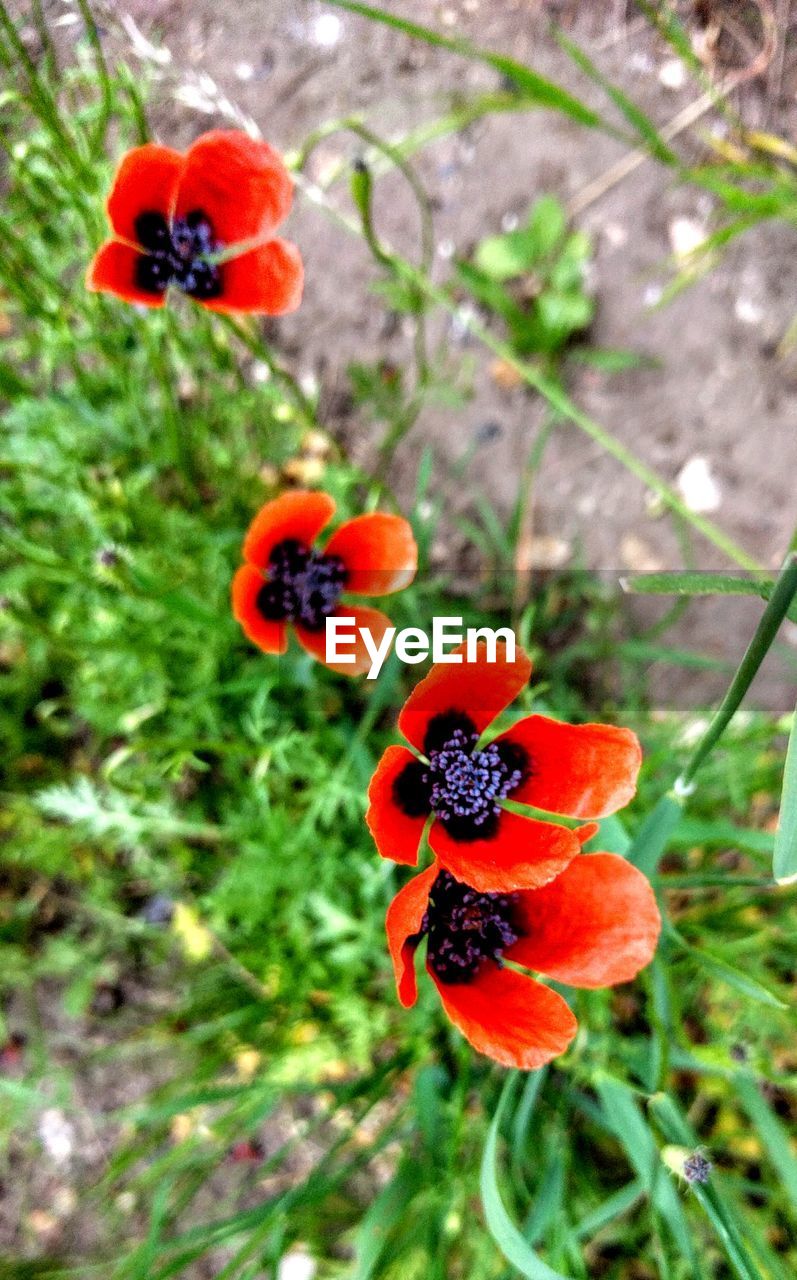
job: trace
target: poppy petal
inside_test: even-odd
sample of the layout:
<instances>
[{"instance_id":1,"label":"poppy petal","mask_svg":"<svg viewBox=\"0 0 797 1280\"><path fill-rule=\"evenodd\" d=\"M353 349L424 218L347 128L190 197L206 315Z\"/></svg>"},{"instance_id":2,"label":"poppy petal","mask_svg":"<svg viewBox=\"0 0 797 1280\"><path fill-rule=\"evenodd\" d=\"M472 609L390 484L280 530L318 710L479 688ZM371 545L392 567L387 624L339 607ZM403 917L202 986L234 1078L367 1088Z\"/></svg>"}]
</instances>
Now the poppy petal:
<instances>
[{"instance_id":1,"label":"poppy petal","mask_svg":"<svg viewBox=\"0 0 797 1280\"><path fill-rule=\"evenodd\" d=\"M284 654L287 647L287 626L285 622L266 619L257 607L257 598L264 581L262 574L250 565L244 565L239 568L234 576L231 590L233 615L242 627L247 637L267 654Z\"/></svg>"},{"instance_id":2,"label":"poppy petal","mask_svg":"<svg viewBox=\"0 0 797 1280\"><path fill-rule=\"evenodd\" d=\"M301 303L303 285L303 264L298 248L287 240L275 239L260 247L220 263L221 290L218 296L206 301L197 299L206 309L219 312L248 312L275 316L295 311Z\"/></svg>"},{"instance_id":3,"label":"poppy petal","mask_svg":"<svg viewBox=\"0 0 797 1280\"><path fill-rule=\"evenodd\" d=\"M414 958L417 941L414 940L419 933L431 888L439 869L433 865L409 881L394 897L388 908L386 919L386 927L389 949L393 965L399 1001L405 1007L413 1006L417 997L417 985L414 964Z\"/></svg>"},{"instance_id":4,"label":"poppy petal","mask_svg":"<svg viewBox=\"0 0 797 1280\"><path fill-rule=\"evenodd\" d=\"M490 964L471 983L445 984L435 979L446 1014L475 1049L505 1066L526 1070L536 1070L566 1050L576 1033L578 1024L566 1001L557 993L522 974Z\"/></svg>"},{"instance_id":5,"label":"poppy petal","mask_svg":"<svg viewBox=\"0 0 797 1280\"><path fill-rule=\"evenodd\" d=\"M301 645L311 654L331 670L337 673L354 677L367 673L371 668L373 660L361 633L361 629L368 631L374 646L380 646L385 633L392 625L390 619L380 611L369 607L341 604L334 617L352 619L351 623L341 631L337 638L339 651L354 657L354 662L327 661L327 646L326 627L318 631L310 631L296 624L295 631ZM353 643L346 643L347 637L353 637Z\"/></svg>"},{"instance_id":6,"label":"poppy petal","mask_svg":"<svg viewBox=\"0 0 797 1280\"><path fill-rule=\"evenodd\" d=\"M201 135L187 152L174 215L180 218L199 210L210 220L215 239L225 246L252 240L268 238L288 214L292 201L293 183L281 158L268 144L235 130L214 130Z\"/></svg>"},{"instance_id":7,"label":"poppy petal","mask_svg":"<svg viewBox=\"0 0 797 1280\"><path fill-rule=\"evenodd\" d=\"M129 302L142 304L152 307L163 307L165 299L165 292L154 292L143 289L137 282L137 265L143 256L137 250L118 241L109 241L101 246L91 263L86 276L86 287L93 292L109 292Z\"/></svg>"},{"instance_id":8,"label":"poppy petal","mask_svg":"<svg viewBox=\"0 0 797 1280\"><path fill-rule=\"evenodd\" d=\"M417 547L410 524L401 516L378 512L359 516L343 524L331 537L325 549L326 553L340 556L347 569L346 591L351 593L374 596L387 595L402 589L413 580L417 567Z\"/></svg>"},{"instance_id":9,"label":"poppy petal","mask_svg":"<svg viewBox=\"0 0 797 1280\"><path fill-rule=\"evenodd\" d=\"M457 879L468 884L480 892L509 892L540 887L564 871L580 851L581 845L580 833L556 824L541 821L502 809L498 817L496 830L492 838L470 841L454 840L440 821L433 822L429 834L429 843L441 865Z\"/></svg>"},{"instance_id":10,"label":"poppy petal","mask_svg":"<svg viewBox=\"0 0 797 1280\"><path fill-rule=\"evenodd\" d=\"M136 231L136 221L144 213L159 213L167 220L171 217L177 196L178 186L183 173L185 160L182 154L171 148L151 143L129 150L121 161L116 172L106 206L110 223L117 236L132 243L138 243L139 237Z\"/></svg>"},{"instance_id":11,"label":"poppy petal","mask_svg":"<svg viewBox=\"0 0 797 1280\"><path fill-rule=\"evenodd\" d=\"M418 798L418 802L410 805L413 812L407 812L407 806L402 806L397 795L396 782L403 776L410 780L414 769L423 767L417 759L406 747L390 746L385 751L370 782L368 790L369 807L366 814L366 821L381 856L403 864L416 865L421 837L429 812L428 805L424 806L422 794Z\"/></svg>"},{"instance_id":12,"label":"poppy petal","mask_svg":"<svg viewBox=\"0 0 797 1280\"><path fill-rule=\"evenodd\" d=\"M336 506L333 498L324 492L297 490L284 493L277 498L265 504L251 523L243 544L242 553L245 560L256 568L266 569L272 549L283 541L291 539L309 547L334 513Z\"/></svg>"},{"instance_id":13,"label":"poppy petal","mask_svg":"<svg viewBox=\"0 0 797 1280\"><path fill-rule=\"evenodd\" d=\"M653 891L644 874L622 858L610 852L580 855L552 884L521 896L519 905L526 934L506 953L506 957L555 979L576 987L597 988L629 981L653 958L661 926L660 916Z\"/></svg>"},{"instance_id":14,"label":"poppy petal","mask_svg":"<svg viewBox=\"0 0 797 1280\"><path fill-rule=\"evenodd\" d=\"M631 730L602 724L568 725L537 714L521 720L497 740L519 744L528 758L528 776L512 793L512 799L547 811L575 817L605 817L626 805L634 795L642 757L639 741Z\"/></svg>"},{"instance_id":15,"label":"poppy petal","mask_svg":"<svg viewBox=\"0 0 797 1280\"><path fill-rule=\"evenodd\" d=\"M422 751L429 722L434 717L452 712L466 716L480 733L508 706L527 683L531 673L531 662L518 645L514 661L507 661L505 645L498 650L496 662L487 662L487 644L478 642L476 662L466 662L466 645L461 645L447 656L448 661L436 663L428 674L414 689L405 703L399 717L399 729L413 746ZM459 662L449 661L459 657Z\"/></svg>"}]
</instances>

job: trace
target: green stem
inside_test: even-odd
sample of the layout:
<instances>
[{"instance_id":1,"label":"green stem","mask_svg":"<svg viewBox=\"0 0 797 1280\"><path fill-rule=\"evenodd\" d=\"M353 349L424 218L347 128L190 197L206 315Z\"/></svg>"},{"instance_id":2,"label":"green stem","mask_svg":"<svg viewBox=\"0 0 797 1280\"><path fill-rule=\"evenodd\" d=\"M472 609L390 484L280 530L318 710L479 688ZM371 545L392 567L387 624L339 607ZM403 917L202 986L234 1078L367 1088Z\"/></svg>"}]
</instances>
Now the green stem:
<instances>
[{"instance_id":1,"label":"green stem","mask_svg":"<svg viewBox=\"0 0 797 1280\"><path fill-rule=\"evenodd\" d=\"M198 488L197 477L185 429L182 411L175 393L174 373L166 356L166 333L159 334L147 326L150 356L160 388L163 411L171 440L172 461L186 481L191 491L196 493Z\"/></svg>"},{"instance_id":2,"label":"green stem","mask_svg":"<svg viewBox=\"0 0 797 1280\"><path fill-rule=\"evenodd\" d=\"M98 28L90 6L86 0L77 0L78 4L94 54L94 61L101 88L103 108L92 141L92 153L98 153L102 148L108 123L113 111L113 91L109 72Z\"/></svg>"},{"instance_id":3,"label":"green stem","mask_svg":"<svg viewBox=\"0 0 797 1280\"><path fill-rule=\"evenodd\" d=\"M769 650L797 592L797 555L791 553L786 560L770 600L725 697L675 787L682 793L689 789L697 771L707 758L723 734L743 699Z\"/></svg>"}]
</instances>

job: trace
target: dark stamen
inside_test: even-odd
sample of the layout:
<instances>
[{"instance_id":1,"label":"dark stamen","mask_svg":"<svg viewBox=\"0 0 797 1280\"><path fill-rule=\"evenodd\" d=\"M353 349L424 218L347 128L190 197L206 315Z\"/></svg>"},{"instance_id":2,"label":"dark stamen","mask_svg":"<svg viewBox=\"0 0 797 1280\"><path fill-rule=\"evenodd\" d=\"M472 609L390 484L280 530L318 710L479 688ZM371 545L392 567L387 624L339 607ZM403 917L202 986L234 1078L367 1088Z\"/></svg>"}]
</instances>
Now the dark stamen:
<instances>
[{"instance_id":1,"label":"dark stamen","mask_svg":"<svg viewBox=\"0 0 797 1280\"><path fill-rule=\"evenodd\" d=\"M430 805L436 816L455 839L468 840L490 837L494 832L501 801L509 796L524 779L526 768L525 753L514 744L493 742L477 752L474 748L479 736L475 728L455 727L441 747L429 752L429 761L424 780L428 788Z\"/></svg>"},{"instance_id":2,"label":"dark stamen","mask_svg":"<svg viewBox=\"0 0 797 1280\"><path fill-rule=\"evenodd\" d=\"M324 629L326 617L333 613L345 585L347 574L343 561L339 557L314 551L297 540L287 539L273 548L269 559L267 579L258 594L257 606L262 615L269 620L295 622L312 631Z\"/></svg>"},{"instance_id":3,"label":"dark stamen","mask_svg":"<svg viewBox=\"0 0 797 1280\"><path fill-rule=\"evenodd\" d=\"M437 978L445 984L466 983L475 978L485 962L492 961L500 966L503 953L521 937L517 894L479 893L467 885L459 882L446 871L441 871L434 881L419 935L428 935L427 961Z\"/></svg>"},{"instance_id":4,"label":"dark stamen","mask_svg":"<svg viewBox=\"0 0 797 1280\"><path fill-rule=\"evenodd\" d=\"M221 271L217 265L207 260L210 255L217 253L223 246L215 240L211 223L202 210L193 210L183 218L173 220L171 226L160 212L145 211L135 220L135 231L139 244L148 252L138 256L136 264L136 284L147 292L162 294L171 284L199 300L210 300L219 296L222 291Z\"/></svg>"}]
</instances>

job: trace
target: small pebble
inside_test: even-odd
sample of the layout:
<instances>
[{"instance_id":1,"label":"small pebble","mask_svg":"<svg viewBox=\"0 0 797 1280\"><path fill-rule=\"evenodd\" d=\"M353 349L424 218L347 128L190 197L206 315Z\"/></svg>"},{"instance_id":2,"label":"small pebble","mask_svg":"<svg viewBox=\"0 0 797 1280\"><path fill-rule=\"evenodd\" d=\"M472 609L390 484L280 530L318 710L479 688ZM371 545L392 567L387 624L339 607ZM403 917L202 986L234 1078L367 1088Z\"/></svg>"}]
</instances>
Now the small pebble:
<instances>
[{"instance_id":1,"label":"small pebble","mask_svg":"<svg viewBox=\"0 0 797 1280\"><path fill-rule=\"evenodd\" d=\"M340 17L333 13L321 13L310 25L310 40L320 48L332 48L341 40L343 24Z\"/></svg>"},{"instance_id":2,"label":"small pebble","mask_svg":"<svg viewBox=\"0 0 797 1280\"><path fill-rule=\"evenodd\" d=\"M687 79L687 70L682 60L678 58L672 58L664 62L659 69L658 79L662 86L672 91L676 91L684 87Z\"/></svg>"},{"instance_id":3,"label":"small pebble","mask_svg":"<svg viewBox=\"0 0 797 1280\"><path fill-rule=\"evenodd\" d=\"M687 507L695 513L709 513L718 510L722 500L720 487L712 474L709 462L704 456L696 455L683 466L676 480L676 485Z\"/></svg>"}]
</instances>

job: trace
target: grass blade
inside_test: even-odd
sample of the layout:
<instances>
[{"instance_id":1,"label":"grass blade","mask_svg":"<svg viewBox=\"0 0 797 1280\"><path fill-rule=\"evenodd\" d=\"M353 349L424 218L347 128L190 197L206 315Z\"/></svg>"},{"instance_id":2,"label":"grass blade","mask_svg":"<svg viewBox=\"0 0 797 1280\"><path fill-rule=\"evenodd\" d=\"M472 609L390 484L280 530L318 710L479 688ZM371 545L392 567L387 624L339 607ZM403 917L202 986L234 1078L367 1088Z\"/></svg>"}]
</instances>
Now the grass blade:
<instances>
[{"instance_id":1,"label":"grass blade","mask_svg":"<svg viewBox=\"0 0 797 1280\"><path fill-rule=\"evenodd\" d=\"M779 819L775 839L773 858L773 875L777 883L783 885L794 883L797 878L797 713L796 711L787 751Z\"/></svg>"},{"instance_id":2,"label":"grass blade","mask_svg":"<svg viewBox=\"0 0 797 1280\"><path fill-rule=\"evenodd\" d=\"M680 167L680 160L668 145L654 124L646 114L604 75L583 50L560 31L556 31L556 40L577 66L595 83L601 88L631 125L654 157L666 165L673 167Z\"/></svg>"},{"instance_id":3,"label":"grass blade","mask_svg":"<svg viewBox=\"0 0 797 1280\"><path fill-rule=\"evenodd\" d=\"M489 1130L483 1153L480 1179L481 1197L487 1226L495 1242L508 1262L528 1280L567 1280L560 1273L555 1271L542 1261L532 1249L510 1216L504 1203L498 1183L497 1154L498 1135L503 1113L519 1075L510 1075L505 1085Z\"/></svg>"},{"instance_id":4,"label":"grass blade","mask_svg":"<svg viewBox=\"0 0 797 1280\"><path fill-rule=\"evenodd\" d=\"M380 23L428 44L492 66L499 74L512 82L521 98L530 103L557 111L590 128L602 127L612 133L616 133L598 115L569 93L524 65L507 56L477 48L467 40L446 36L429 28L355 0L329 0L333 6Z\"/></svg>"},{"instance_id":5,"label":"grass blade","mask_svg":"<svg viewBox=\"0 0 797 1280\"><path fill-rule=\"evenodd\" d=\"M754 1079L749 1075L739 1075L735 1081L737 1094L746 1112L758 1131L764 1148L777 1173L784 1191L797 1210L797 1160L786 1130L766 1101Z\"/></svg>"}]
</instances>

